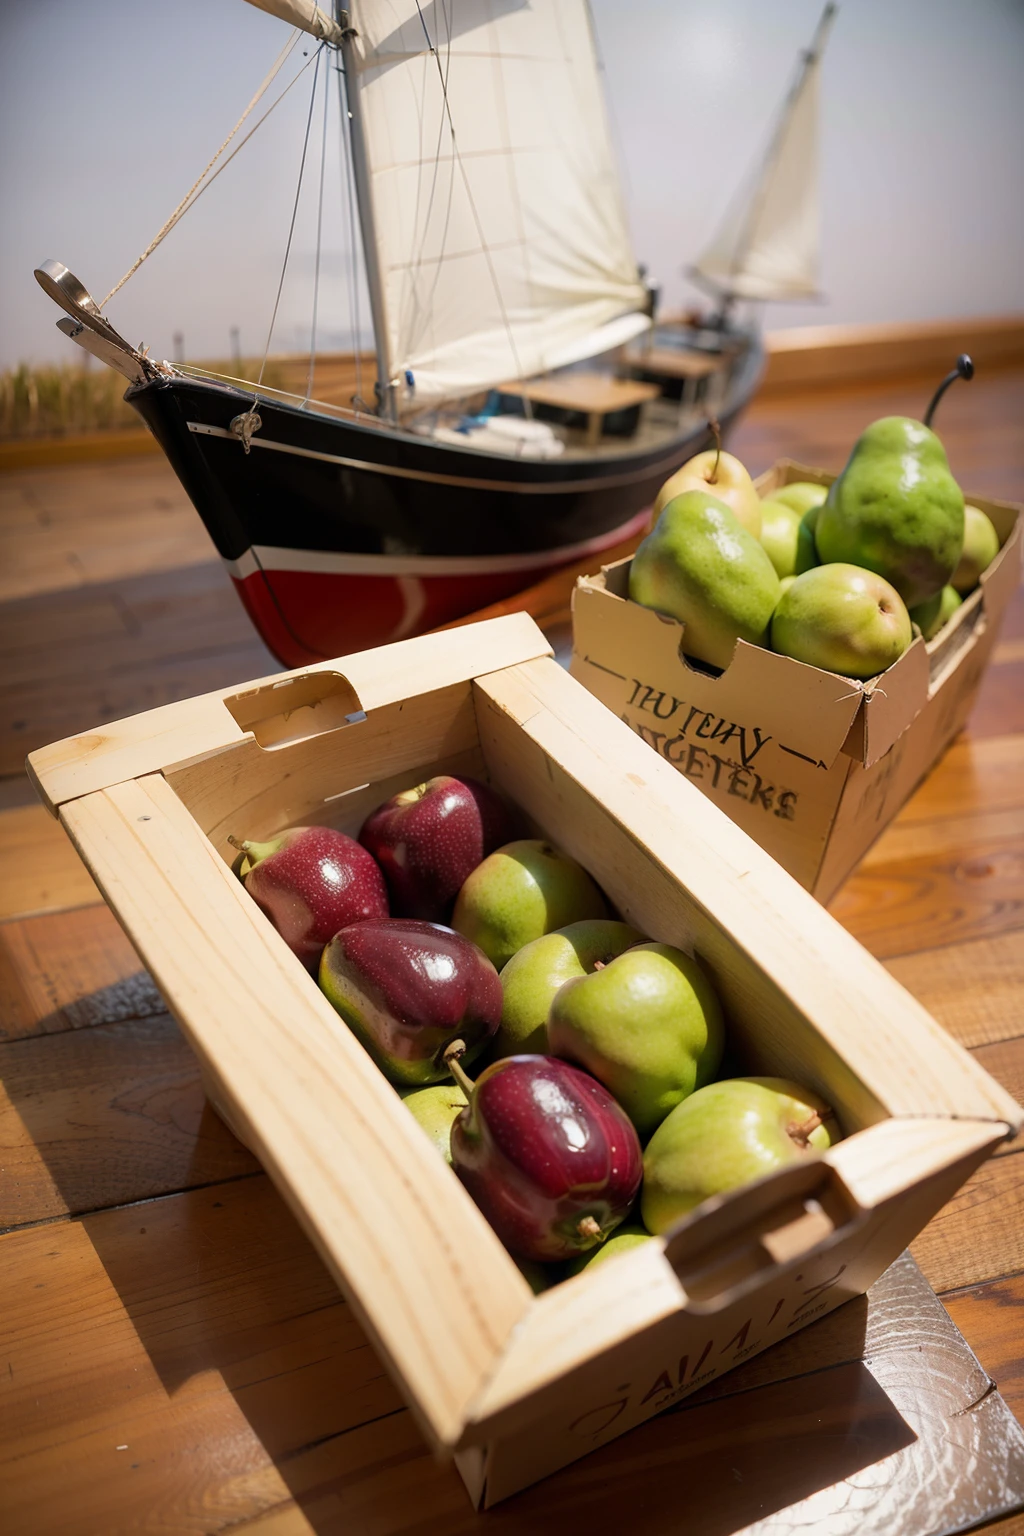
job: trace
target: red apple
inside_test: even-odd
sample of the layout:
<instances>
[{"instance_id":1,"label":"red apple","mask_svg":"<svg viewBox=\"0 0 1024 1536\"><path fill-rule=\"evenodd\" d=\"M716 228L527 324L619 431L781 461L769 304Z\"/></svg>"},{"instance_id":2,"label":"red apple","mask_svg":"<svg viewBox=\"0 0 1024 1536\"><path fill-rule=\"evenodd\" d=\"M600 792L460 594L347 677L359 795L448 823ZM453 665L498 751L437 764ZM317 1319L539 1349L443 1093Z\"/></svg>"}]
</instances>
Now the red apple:
<instances>
[{"instance_id":1,"label":"red apple","mask_svg":"<svg viewBox=\"0 0 1024 1536\"><path fill-rule=\"evenodd\" d=\"M636 1131L622 1109L601 1084L577 1067L545 1055L521 1055L502 1059L488 1066L473 1085L455 1060L452 1069L470 1101L451 1126L451 1154L455 1170L506 1247L518 1258L548 1262L571 1259L602 1242L627 1216L639 1190L642 1174L642 1154Z\"/></svg>"},{"instance_id":2,"label":"red apple","mask_svg":"<svg viewBox=\"0 0 1024 1536\"><path fill-rule=\"evenodd\" d=\"M454 900L467 876L493 851L515 835L510 811L490 787L473 779L441 775L398 794L378 808L366 819L358 838L379 863L386 877L393 912L397 915L439 921L447 920Z\"/></svg>"},{"instance_id":3,"label":"red apple","mask_svg":"<svg viewBox=\"0 0 1024 1536\"><path fill-rule=\"evenodd\" d=\"M416 919L384 919L358 923L337 933L323 951L319 977L322 990L393 1084L419 1086L443 1081L451 1072L444 1053L455 1039L465 1042L469 1058L477 1057L496 1032L502 1011L502 989L496 970L479 948L449 928Z\"/></svg>"},{"instance_id":4,"label":"red apple","mask_svg":"<svg viewBox=\"0 0 1024 1536\"><path fill-rule=\"evenodd\" d=\"M372 918L388 917L387 893L382 873L370 853L351 837L325 826L289 828L267 842L232 842L243 854L236 866L246 888L295 954L315 972L325 945L340 928Z\"/></svg>"}]
</instances>

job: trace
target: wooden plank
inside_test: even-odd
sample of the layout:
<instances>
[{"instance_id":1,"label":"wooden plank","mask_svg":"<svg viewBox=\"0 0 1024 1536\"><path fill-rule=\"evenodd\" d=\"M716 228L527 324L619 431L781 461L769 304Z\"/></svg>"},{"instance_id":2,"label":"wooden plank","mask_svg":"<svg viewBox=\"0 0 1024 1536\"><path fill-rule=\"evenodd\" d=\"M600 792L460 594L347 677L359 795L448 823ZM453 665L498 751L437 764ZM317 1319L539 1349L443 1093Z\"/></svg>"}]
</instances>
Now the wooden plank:
<instances>
[{"instance_id":1,"label":"wooden plank","mask_svg":"<svg viewBox=\"0 0 1024 1536\"><path fill-rule=\"evenodd\" d=\"M172 1019L165 1015L7 1044L0 1053L0 1153L5 1171L0 1188L0 1229L146 1199L258 1171L256 1159L238 1142L206 1102L199 1066Z\"/></svg>"},{"instance_id":2,"label":"wooden plank","mask_svg":"<svg viewBox=\"0 0 1024 1536\"><path fill-rule=\"evenodd\" d=\"M900 956L886 960L887 968L961 1044L971 1047L1011 1038L1021 1029L1021 999L1024 994L1024 936L1018 928L996 936Z\"/></svg>"},{"instance_id":3,"label":"wooden plank","mask_svg":"<svg viewBox=\"0 0 1024 1536\"><path fill-rule=\"evenodd\" d=\"M556 376L506 383L496 386L499 392L528 399L536 403L602 416L620 409L627 409L658 397L661 392L659 385L595 372L574 372Z\"/></svg>"},{"instance_id":4,"label":"wooden plank","mask_svg":"<svg viewBox=\"0 0 1024 1536\"><path fill-rule=\"evenodd\" d=\"M1012 1096L1019 1103L1024 1104L1024 1033L1015 1038L975 1048L971 1054ZM1011 1151L1019 1145L1019 1141L1005 1143L1005 1151ZM1024 1168L1020 1173L1024 1179Z\"/></svg>"},{"instance_id":5,"label":"wooden plank","mask_svg":"<svg viewBox=\"0 0 1024 1536\"><path fill-rule=\"evenodd\" d=\"M1024 317L1016 315L868 325L805 326L770 332L766 337L767 366L762 395L815 385L848 388L853 384L886 376L931 370L940 378L960 352L969 352L978 368L988 371L1024 362Z\"/></svg>"},{"instance_id":6,"label":"wooden plank","mask_svg":"<svg viewBox=\"0 0 1024 1536\"><path fill-rule=\"evenodd\" d=\"M1024 734L1004 734L977 740L967 736L955 741L937 767L919 787L900 813L900 824L962 814L966 806L977 806L987 811L1012 810L1024 805Z\"/></svg>"},{"instance_id":7,"label":"wooden plank","mask_svg":"<svg viewBox=\"0 0 1024 1536\"><path fill-rule=\"evenodd\" d=\"M1024 1421L1024 1275L1019 1274L1010 1278L943 1295L943 1302L953 1321L971 1345L983 1368L996 1382L1002 1395L1019 1420Z\"/></svg>"},{"instance_id":8,"label":"wooden plank","mask_svg":"<svg viewBox=\"0 0 1024 1536\"><path fill-rule=\"evenodd\" d=\"M146 1017L165 1011L165 1004L110 910L100 904L0 924L0 1041Z\"/></svg>"},{"instance_id":9,"label":"wooden plank","mask_svg":"<svg viewBox=\"0 0 1024 1536\"><path fill-rule=\"evenodd\" d=\"M41 804L7 808L0 812L0 919L38 912L55 910L96 903L99 898L99 892L59 823L48 814Z\"/></svg>"},{"instance_id":10,"label":"wooden plank","mask_svg":"<svg viewBox=\"0 0 1024 1536\"><path fill-rule=\"evenodd\" d=\"M834 916L877 957L887 959L931 946L957 944L1024 928L1024 835L960 844L936 853L872 864L852 875L829 905Z\"/></svg>"},{"instance_id":11,"label":"wooden plank","mask_svg":"<svg viewBox=\"0 0 1024 1536\"><path fill-rule=\"evenodd\" d=\"M961 1188L910 1247L932 1287L939 1292L975 1285L1024 1270L1024 1148L986 1162Z\"/></svg>"}]
</instances>

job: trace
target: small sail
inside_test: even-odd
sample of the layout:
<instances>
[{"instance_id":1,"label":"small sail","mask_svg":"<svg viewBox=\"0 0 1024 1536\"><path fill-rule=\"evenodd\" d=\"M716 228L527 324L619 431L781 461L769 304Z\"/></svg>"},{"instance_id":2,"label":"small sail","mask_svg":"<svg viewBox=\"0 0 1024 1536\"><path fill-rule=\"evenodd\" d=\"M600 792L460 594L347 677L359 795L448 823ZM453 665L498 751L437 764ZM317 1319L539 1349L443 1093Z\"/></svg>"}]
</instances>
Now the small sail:
<instances>
[{"instance_id":1,"label":"small sail","mask_svg":"<svg viewBox=\"0 0 1024 1536\"><path fill-rule=\"evenodd\" d=\"M821 56L836 6L828 5L823 15L811 48L803 57L800 75L790 95L766 157L754 179L737 200L714 239L695 266L694 273L727 295L754 300L782 300L812 297L818 293L820 222L818 187L819 147L819 96Z\"/></svg>"},{"instance_id":2,"label":"small sail","mask_svg":"<svg viewBox=\"0 0 1024 1536\"><path fill-rule=\"evenodd\" d=\"M457 396L594 355L610 323L630 314L629 335L644 329L646 296L630 245L587 6L583 0L419 0L356 0L354 8L356 79L366 144L385 322L384 349L391 381L412 374L416 404Z\"/></svg>"},{"instance_id":3,"label":"small sail","mask_svg":"<svg viewBox=\"0 0 1024 1536\"><path fill-rule=\"evenodd\" d=\"M249 4L281 19L319 39L334 43L341 42L341 27L311 0L248 0Z\"/></svg>"}]
</instances>

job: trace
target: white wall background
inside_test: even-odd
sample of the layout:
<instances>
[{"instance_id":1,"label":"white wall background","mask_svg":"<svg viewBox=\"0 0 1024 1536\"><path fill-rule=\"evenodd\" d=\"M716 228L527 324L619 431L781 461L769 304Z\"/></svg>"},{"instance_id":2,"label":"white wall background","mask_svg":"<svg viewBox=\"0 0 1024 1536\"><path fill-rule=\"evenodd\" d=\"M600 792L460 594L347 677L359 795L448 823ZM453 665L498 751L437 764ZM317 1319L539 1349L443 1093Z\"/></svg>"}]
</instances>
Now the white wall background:
<instances>
[{"instance_id":1,"label":"white wall background","mask_svg":"<svg viewBox=\"0 0 1024 1536\"><path fill-rule=\"evenodd\" d=\"M768 326L907 320L1024 310L1024 0L843 0L825 61L823 84L823 303L767 308ZM30 269L46 255L64 260L101 298L155 232L240 114L287 35L281 24L236 0L59 0L36 6L0 0L0 363L68 357L70 349L53 325L57 313L34 284ZM760 150L820 10L817 0L592 0L638 252L671 305L693 296L681 271L696 255ZM190 357L228 356L230 326L238 325L245 352L262 352L284 246L309 96L303 82L111 306L110 317L129 338L168 356L178 329ZM351 254L340 198L327 199L318 345L344 347L351 337ZM315 221L315 175L300 209L291 271L275 336L275 350L308 346ZM341 185L336 151L327 160L328 187Z\"/></svg>"}]
</instances>

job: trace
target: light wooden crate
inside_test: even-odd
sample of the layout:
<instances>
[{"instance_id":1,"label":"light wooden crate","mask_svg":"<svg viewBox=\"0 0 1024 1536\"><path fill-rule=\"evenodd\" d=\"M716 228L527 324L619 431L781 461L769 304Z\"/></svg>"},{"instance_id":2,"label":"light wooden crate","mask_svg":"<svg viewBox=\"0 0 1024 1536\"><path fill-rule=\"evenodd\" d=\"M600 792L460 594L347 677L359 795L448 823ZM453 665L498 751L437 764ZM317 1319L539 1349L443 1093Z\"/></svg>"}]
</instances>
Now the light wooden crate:
<instances>
[{"instance_id":1,"label":"light wooden crate","mask_svg":"<svg viewBox=\"0 0 1024 1536\"><path fill-rule=\"evenodd\" d=\"M330 1268L435 1448L454 1457L476 1503L490 1505L617 1436L732 1366L867 1288L1022 1116L1016 1105L771 857L554 663L533 621L518 615L414 640L151 711L33 753L29 768L154 977L200 1058L211 1098L263 1163ZM229 834L261 837L294 822L325 822L354 831L370 808L401 787L443 770L484 775L521 806L537 828L587 865L624 917L651 936L695 952L714 974L743 1069L795 1077L828 1097L848 1134L834 1149L706 1206L669 1234L535 1298L514 1263L394 1092L231 872Z\"/></svg>"}]
</instances>

